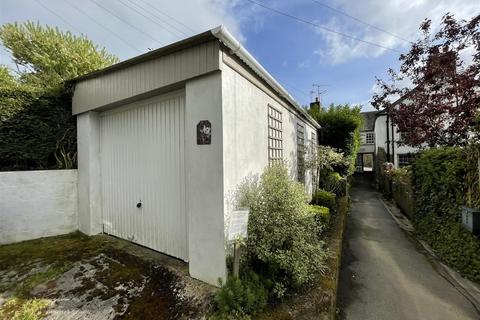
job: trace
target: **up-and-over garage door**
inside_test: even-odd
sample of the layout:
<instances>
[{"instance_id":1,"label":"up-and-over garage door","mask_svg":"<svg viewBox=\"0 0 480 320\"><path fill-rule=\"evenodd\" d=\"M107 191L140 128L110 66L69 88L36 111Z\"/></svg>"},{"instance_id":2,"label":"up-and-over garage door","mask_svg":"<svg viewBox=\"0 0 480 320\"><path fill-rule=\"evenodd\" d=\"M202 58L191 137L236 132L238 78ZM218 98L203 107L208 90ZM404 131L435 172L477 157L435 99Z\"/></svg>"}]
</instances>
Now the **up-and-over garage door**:
<instances>
[{"instance_id":1,"label":"up-and-over garage door","mask_svg":"<svg viewBox=\"0 0 480 320\"><path fill-rule=\"evenodd\" d=\"M186 205L185 197L184 122L185 103L184 92L177 92L144 100L103 112L101 116L101 159L102 201L104 232L117 236L188 261Z\"/></svg>"}]
</instances>

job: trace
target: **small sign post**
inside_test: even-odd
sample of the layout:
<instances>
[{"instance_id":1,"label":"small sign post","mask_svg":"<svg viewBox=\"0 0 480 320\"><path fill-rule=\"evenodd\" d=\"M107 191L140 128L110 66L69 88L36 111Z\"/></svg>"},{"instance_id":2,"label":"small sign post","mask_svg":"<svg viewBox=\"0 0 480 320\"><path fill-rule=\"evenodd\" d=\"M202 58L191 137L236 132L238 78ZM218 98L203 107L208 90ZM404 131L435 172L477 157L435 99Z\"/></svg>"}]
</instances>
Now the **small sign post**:
<instances>
[{"instance_id":1,"label":"small sign post","mask_svg":"<svg viewBox=\"0 0 480 320\"><path fill-rule=\"evenodd\" d=\"M240 210L232 212L232 213L229 225L228 234L228 241L233 241L234 247L234 254L233 273L234 277L238 277L239 275L240 254L241 240L247 238L248 218L249 214L249 210Z\"/></svg>"}]
</instances>

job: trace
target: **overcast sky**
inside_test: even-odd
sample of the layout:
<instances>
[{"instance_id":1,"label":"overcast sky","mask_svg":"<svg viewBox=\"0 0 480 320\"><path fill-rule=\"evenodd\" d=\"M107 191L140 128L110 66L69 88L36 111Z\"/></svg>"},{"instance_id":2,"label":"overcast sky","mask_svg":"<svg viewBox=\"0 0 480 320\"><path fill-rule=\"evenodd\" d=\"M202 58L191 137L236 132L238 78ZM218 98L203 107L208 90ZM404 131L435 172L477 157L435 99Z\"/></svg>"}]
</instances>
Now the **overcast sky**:
<instances>
[{"instance_id":1,"label":"overcast sky","mask_svg":"<svg viewBox=\"0 0 480 320\"><path fill-rule=\"evenodd\" d=\"M437 27L442 16L448 11L460 18L468 19L480 12L480 0L364 0L360 1L344 0L253 0L274 9L317 25L307 24L264 8L246 0L14 0L0 0L0 24L9 22L31 20L68 30L76 34L82 33L123 60L223 24L237 37L257 60L302 104L309 104L311 97L312 84L322 84L322 104L347 103L364 105L364 110L368 110L374 84L375 76L385 77L387 68L398 67L398 54L408 49L410 40L417 39L419 24L426 18L433 19L433 26ZM3 47L0 51L0 63L8 65L10 57Z\"/></svg>"}]
</instances>

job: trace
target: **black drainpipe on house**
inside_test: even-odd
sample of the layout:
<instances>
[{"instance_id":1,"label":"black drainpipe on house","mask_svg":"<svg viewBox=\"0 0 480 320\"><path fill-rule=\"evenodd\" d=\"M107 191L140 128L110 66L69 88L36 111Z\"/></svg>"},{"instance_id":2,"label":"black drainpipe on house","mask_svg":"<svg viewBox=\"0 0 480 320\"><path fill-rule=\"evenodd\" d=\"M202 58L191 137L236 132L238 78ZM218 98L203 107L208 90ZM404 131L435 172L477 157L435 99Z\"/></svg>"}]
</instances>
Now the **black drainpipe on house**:
<instances>
[{"instance_id":1,"label":"black drainpipe on house","mask_svg":"<svg viewBox=\"0 0 480 320\"><path fill-rule=\"evenodd\" d=\"M386 129L387 139L386 143L387 149L387 162L390 162L390 148L389 127L389 115L387 110L386 115Z\"/></svg>"},{"instance_id":2,"label":"black drainpipe on house","mask_svg":"<svg viewBox=\"0 0 480 320\"><path fill-rule=\"evenodd\" d=\"M394 125L392 120L391 122L392 138L392 161L391 161L394 165L395 163L395 147L394 130Z\"/></svg>"}]
</instances>

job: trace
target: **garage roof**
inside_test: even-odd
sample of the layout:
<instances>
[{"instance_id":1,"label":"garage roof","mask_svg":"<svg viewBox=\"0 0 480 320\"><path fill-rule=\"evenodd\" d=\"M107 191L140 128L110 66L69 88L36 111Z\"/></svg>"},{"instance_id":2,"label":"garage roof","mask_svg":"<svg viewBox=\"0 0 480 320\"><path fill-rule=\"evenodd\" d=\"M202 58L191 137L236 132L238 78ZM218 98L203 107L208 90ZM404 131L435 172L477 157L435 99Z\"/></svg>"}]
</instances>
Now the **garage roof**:
<instances>
[{"instance_id":1,"label":"garage roof","mask_svg":"<svg viewBox=\"0 0 480 320\"><path fill-rule=\"evenodd\" d=\"M218 40L231 50L231 53L235 55L239 58L258 76L266 82L279 96L283 98L298 112L315 127L319 129L320 126L295 100L273 77L240 43L237 39L236 40L223 25L210 30L160 48L107 67L70 80L71 83L76 83L104 75L124 68L133 65L156 58L187 48L203 43L210 40Z\"/></svg>"}]
</instances>

